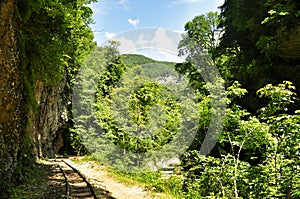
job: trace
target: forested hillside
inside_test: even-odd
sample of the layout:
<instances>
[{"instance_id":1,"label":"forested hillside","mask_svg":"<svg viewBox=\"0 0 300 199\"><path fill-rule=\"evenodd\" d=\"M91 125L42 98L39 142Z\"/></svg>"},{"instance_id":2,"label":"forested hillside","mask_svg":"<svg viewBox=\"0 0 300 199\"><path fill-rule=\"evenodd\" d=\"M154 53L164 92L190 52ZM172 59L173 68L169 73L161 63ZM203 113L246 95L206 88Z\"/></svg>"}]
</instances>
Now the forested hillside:
<instances>
[{"instance_id":1,"label":"forested hillside","mask_svg":"<svg viewBox=\"0 0 300 199\"><path fill-rule=\"evenodd\" d=\"M226 0L218 12L201 13L183 25L185 32L178 46L179 56L185 57L185 62L179 63L157 61L142 55L132 54L120 55L118 42L112 40L105 46L97 46L90 27L93 11L88 5L95 0L41 0L37 1L1 0L0 5L0 181L0 198L9 198L15 185L25 182L35 170L36 159L52 158L58 155L90 154L95 159L118 170L120 175L143 182L153 190L167 192L175 198L300 198L300 53L300 0ZM159 170L170 160L176 160L177 164L171 177L162 176Z\"/></svg>"}]
</instances>

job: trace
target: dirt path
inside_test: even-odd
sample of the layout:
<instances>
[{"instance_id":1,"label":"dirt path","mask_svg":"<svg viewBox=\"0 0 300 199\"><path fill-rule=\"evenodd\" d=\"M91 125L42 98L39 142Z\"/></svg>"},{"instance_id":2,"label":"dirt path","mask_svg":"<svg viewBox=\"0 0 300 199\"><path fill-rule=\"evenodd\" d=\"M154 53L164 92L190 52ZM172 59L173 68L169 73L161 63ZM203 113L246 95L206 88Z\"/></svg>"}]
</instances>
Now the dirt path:
<instances>
[{"instance_id":1,"label":"dirt path","mask_svg":"<svg viewBox=\"0 0 300 199\"><path fill-rule=\"evenodd\" d=\"M76 158L70 158L65 160L72 165L87 177L91 184L96 187L100 189L104 189L108 191L109 191L111 196L117 199L140 199L163 198L171 198L163 194L155 193L150 193L147 191L142 187L125 185L117 181L108 175L107 171L104 170L103 167L99 166L99 165L92 161L80 163L75 163L73 160Z\"/></svg>"}]
</instances>

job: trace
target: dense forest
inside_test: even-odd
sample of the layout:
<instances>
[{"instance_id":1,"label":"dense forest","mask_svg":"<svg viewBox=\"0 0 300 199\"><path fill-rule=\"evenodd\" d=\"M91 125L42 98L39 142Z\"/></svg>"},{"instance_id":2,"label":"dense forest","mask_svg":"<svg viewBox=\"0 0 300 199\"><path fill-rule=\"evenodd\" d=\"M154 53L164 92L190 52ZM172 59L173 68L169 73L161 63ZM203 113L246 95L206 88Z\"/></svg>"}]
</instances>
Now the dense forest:
<instances>
[{"instance_id":1,"label":"dense forest","mask_svg":"<svg viewBox=\"0 0 300 199\"><path fill-rule=\"evenodd\" d=\"M166 185L175 198L300 198L300 193L300 58L300 2L296 0L226 0L218 12L200 13L184 25L185 32L178 46L179 56L186 57L184 63L160 62L141 55L131 54L121 55L118 49L119 43L111 40L107 46L97 46L93 39L93 34L89 26L92 22L92 11L88 6L93 0L58 1L54 0L27 1L15 0L2 0L0 4L0 61L1 65L0 72L0 198L9 198L13 185L22 183L37 158L48 158L60 154L92 154L98 161L111 165L125 175L143 179L146 175L160 176L159 172L154 172L162 161L176 157L179 161L174 175L168 179L157 178L156 182L152 178L152 185L159 191L164 191Z\"/></svg>"}]
</instances>

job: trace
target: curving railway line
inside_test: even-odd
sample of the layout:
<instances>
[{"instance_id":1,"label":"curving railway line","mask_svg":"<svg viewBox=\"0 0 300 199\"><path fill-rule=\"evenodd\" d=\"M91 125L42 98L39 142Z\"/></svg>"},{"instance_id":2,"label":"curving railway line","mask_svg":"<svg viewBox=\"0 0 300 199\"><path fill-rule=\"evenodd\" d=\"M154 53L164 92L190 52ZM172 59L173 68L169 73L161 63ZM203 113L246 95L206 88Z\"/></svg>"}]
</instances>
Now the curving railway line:
<instances>
[{"instance_id":1,"label":"curving railway line","mask_svg":"<svg viewBox=\"0 0 300 199\"><path fill-rule=\"evenodd\" d=\"M67 199L114 199L114 197L112 197L108 191L104 190L94 189L94 188L85 176L78 170L73 166L67 162L63 159L56 159L55 161L59 167L64 177L65 182L66 186L66 194L65 194Z\"/></svg>"}]
</instances>

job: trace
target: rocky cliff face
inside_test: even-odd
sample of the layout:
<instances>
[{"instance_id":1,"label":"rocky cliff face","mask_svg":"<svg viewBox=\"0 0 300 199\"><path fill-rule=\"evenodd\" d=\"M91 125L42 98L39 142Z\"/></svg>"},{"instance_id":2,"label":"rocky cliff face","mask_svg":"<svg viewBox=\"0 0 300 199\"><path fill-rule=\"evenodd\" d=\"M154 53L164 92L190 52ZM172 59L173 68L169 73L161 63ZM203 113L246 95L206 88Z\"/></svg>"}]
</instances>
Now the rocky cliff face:
<instances>
[{"instance_id":1,"label":"rocky cliff face","mask_svg":"<svg viewBox=\"0 0 300 199\"><path fill-rule=\"evenodd\" d=\"M24 89L20 70L20 61L17 46L17 36L18 24L13 14L15 10L15 0L6 0L0 2L0 194L5 193L6 189L6 183L10 181L20 161L22 158L23 140L25 133L26 116L24 107L25 107L22 90Z\"/></svg>"},{"instance_id":2,"label":"rocky cliff face","mask_svg":"<svg viewBox=\"0 0 300 199\"><path fill-rule=\"evenodd\" d=\"M59 150L64 144L62 135L64 130L68 129L68 123L70 116L70 114L67 108L71 102L71 94L68 88L67 78L66 73L63 78L60 82L55 85L48 85L42 82L36 82L34 92L36 100L38 104L38 110L34 111L30 111L29 118L29 128L31 133L30 136L34 144L34 154L40 158L45 157L53 157L57 154Z\"/></svg>"},{"instance_id":3,"label":"rocky cliff face","mask_svg":"<svg viewBox=\"0 0 300 199\"><path fill-rule=\"evenodd\" d=\"M22 176L22 167L32 154L38 157L53 157L63 145L63 131L68 128L68 123L70 116L67 108L70 104L71 93L67 81L67 74L64 75L61 81L53 85L48 85L42 82L37 81L32 87L34 88L33 94L38 105L35 111L29 104L25 94L26 88L24 81L24 70L22 66L22 60L18 42L19 25L16 13L17 9L17 0L1 0L0 3L0 198L6 198L9 185L16 176Z\"/></svg>"}]
</instances>

